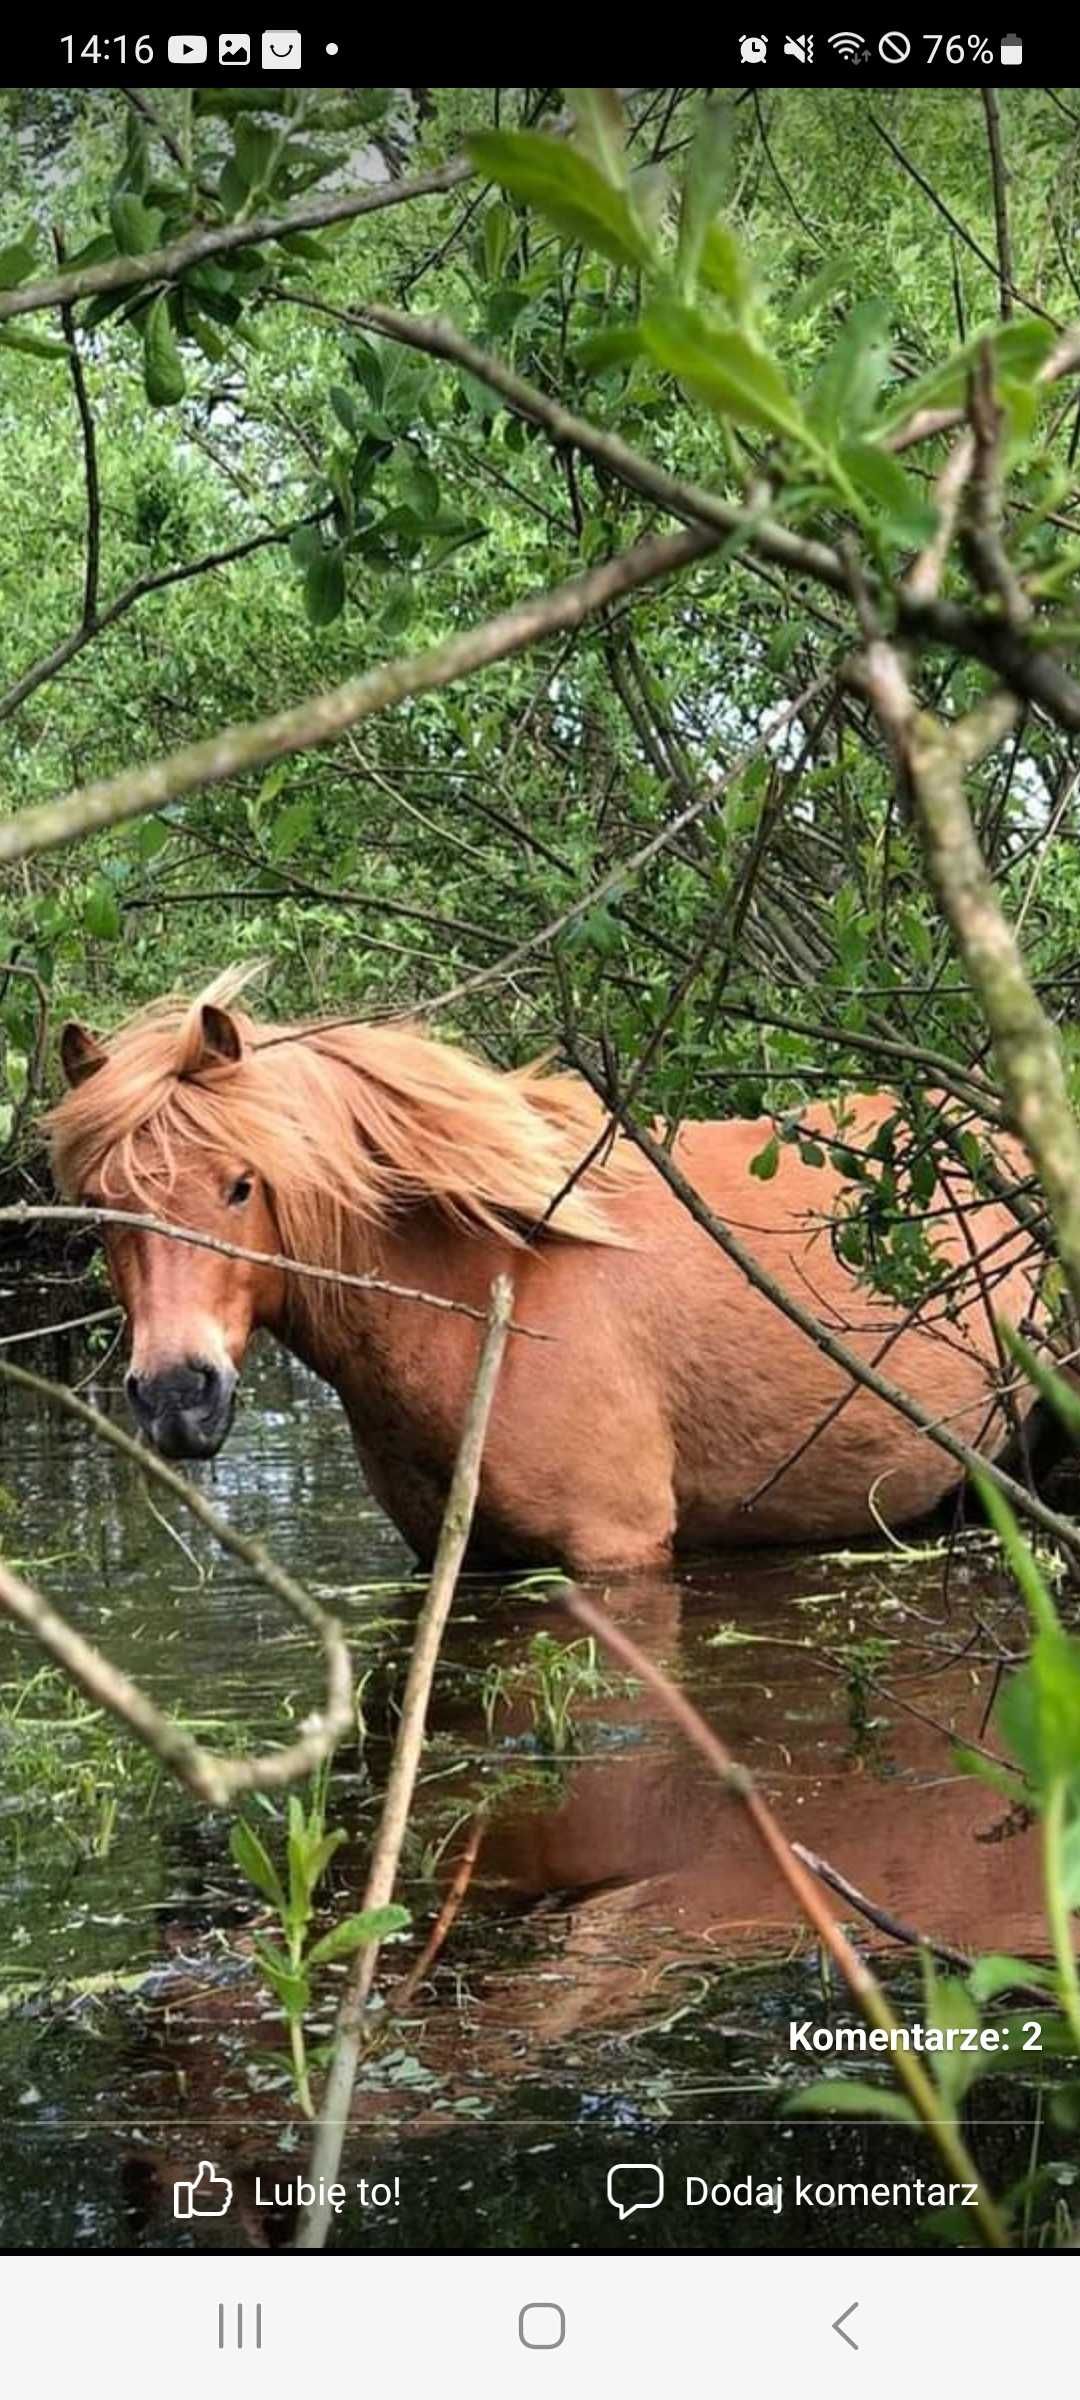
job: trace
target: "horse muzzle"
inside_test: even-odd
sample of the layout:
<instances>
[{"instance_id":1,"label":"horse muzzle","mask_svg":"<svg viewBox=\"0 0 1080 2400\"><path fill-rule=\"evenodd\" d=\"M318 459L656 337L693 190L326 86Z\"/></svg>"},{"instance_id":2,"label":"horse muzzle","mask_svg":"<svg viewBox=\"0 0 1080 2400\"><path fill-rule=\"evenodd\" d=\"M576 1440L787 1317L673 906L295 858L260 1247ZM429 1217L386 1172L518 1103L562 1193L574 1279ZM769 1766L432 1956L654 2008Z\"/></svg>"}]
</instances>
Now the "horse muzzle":
<instances>
[{"instance_id":1,"label":"horse muzzle","mask_svg":"<svg viewBox=\"0 0 1080 2400\"><path fill-rule=\"evenodd\" d=\"M223 1369L201 1361L188 1361L151 1376L130 1372L126 1381L127 1396L138 1424L158 1452L168 1458L206 1459L217 1453L231 1426L238 1377L231 1366Z\"/></svg>"}]
</instances>

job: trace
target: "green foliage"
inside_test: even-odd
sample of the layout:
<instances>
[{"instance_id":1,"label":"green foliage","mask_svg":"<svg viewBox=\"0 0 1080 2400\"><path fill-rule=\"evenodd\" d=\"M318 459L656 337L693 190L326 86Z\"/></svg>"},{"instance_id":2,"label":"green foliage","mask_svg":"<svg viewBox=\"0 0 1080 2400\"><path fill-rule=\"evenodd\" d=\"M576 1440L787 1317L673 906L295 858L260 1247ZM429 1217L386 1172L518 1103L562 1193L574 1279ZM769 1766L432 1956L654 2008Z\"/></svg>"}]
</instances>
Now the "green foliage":
<instances>
[{"instance_id":1,"label":"green foliage","mask_svg":"<svg viewBox=\"0 0 1080 2400\"><path fill-rule=\"evenodd\" d=\"M297 2100L307 2117L314 2115L305 2022L312 2005L312 1980L324 1967L351 1957L361 1949L403 1933L411 1922L409 1911L396 1903L348 1914L314 1940L310 1938L318 1891L331 1861L347 1837L343 1827L326 1831L327 1770L315 1776L307 1808L295 1793L288 1799L284 1861L280 1869L250 1821L241 1817L234 1822L229 1840L234 1864L275 1912L281 1936L276 1941L258 1932L253 1942L259 1969L280 2010L287 2030Z\"/></svg>"}]
</instances>

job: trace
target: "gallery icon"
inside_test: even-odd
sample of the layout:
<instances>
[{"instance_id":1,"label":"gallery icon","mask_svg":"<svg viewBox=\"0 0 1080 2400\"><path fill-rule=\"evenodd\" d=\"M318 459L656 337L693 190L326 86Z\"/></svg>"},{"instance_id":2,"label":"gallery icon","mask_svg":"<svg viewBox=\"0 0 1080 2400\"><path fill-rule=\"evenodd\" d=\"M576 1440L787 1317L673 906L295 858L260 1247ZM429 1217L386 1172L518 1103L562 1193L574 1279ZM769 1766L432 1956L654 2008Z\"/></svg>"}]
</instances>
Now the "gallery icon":
<instances>
[{"instance_id":1,"label":"gallery icon","mask_svg":"<svg viewBox=\"0 0 1080 2400\"><path fill-rule=\"evenodd\" d=\"M206 36L168 36L167 51L169 63L176 65L200 65L206 62L208 54L208 44Z\"/></svg>"},{"instance_id":2,"label":"gallery icon","mask_svg":"<svg viewBox=\"0 0 1080 2400\"><path fill-rule=\"evenodd\" d=\"M299 70L301 63L302 37L299 31L265 31L262 37L262 65L264 70Z\"/></svg>"},{"instance_id":3,"label":"gallery icon","mask_svg":"<svg viewBox=\"0 0 1080 2400\"><path fill-rule=\"evenodd\" d=\"M218 38L218 59L220 65L246 66L250 64L251 50L250 34L221 34Z\"/></svg>"},{"instance_id":4,"label":"gallery icon","mask_svg":"<svg viewBox=\"0 0 1080 2400\"><path fill-rule=\"evenodd\" d=\"M223 2217L232 2205L233 2189L230 2179L219 2173L212 2161L202 2159L199 2163L197 2174L191 2179L176 2181L173 2186L173 2214L176 2219Z\"/></svg>"}]
</instances>

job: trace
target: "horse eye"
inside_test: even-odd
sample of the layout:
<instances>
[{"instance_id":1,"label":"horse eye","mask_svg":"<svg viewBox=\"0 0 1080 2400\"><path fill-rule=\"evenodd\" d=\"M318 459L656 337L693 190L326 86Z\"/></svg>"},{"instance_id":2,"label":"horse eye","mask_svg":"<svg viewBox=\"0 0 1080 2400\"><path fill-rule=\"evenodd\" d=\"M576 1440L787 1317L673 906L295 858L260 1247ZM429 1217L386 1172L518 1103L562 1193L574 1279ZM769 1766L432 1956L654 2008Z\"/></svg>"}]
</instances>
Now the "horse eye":
<instances>
[{"instance_id":1,"label":"horse eye","mask_svg":"<svg viewBox=\"0 0 1080 2400\"><path fill-rule=\"evenodd\" d=\"M228 1195L228 1206L233 1207L241 1207L250 1199L253 1189L253 1178L249 1175L240 1176L232 1187Z\"/></svg>"}]
</instances>

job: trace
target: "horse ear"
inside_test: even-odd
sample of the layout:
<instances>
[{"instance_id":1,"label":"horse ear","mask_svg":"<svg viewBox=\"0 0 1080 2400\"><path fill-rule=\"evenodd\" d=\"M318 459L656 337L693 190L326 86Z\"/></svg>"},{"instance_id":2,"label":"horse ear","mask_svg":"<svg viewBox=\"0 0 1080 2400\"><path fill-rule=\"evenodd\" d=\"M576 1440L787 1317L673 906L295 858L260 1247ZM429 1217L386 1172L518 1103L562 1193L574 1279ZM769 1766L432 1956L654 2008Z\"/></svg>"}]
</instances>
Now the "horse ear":
<instances>
[{"instance_id":1,"label":"horse ear","mask_svg":"<svg viewBox=\"0 0 1080 2400\"><path fill-rule=\"evenodd\" d=\"M205 1052L213 1058L235 1064L241 1058L243 1045L240 1030L234 1017L226 1010L208 1001L202 1005L200 1021Z\"/></svg>"},{"instance_id":2,"label":"horse ear","mask_svg":"<svg viewBox=\"0 0 1080 2400\"><path fill-rule=\"evenodd\" d=\"M67 1021L63 1026L60 1038L60 1055L63 1071L69 1086L77 1087L106 1064L107 1052L94 1035L83 1025L74 1021Z\"/></svg>"}]
</instances>

